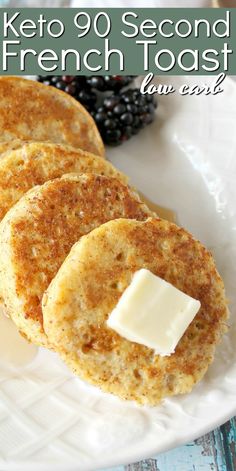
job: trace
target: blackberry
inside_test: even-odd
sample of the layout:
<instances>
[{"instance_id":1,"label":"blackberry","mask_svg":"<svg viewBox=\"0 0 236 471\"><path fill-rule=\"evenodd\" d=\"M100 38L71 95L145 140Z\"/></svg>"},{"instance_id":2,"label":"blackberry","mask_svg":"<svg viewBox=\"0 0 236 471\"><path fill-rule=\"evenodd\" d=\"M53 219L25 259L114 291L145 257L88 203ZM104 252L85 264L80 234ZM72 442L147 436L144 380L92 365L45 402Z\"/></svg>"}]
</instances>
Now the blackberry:
<instances>
[{"instance_id":1,"label":"blackberry","mask_svg":"<svg viewBox=\"0 0 236 471\"><path fill-rule=\"evenodd\" d=\"M93 76L87 77L87 84L92 88L101 92L108 91L112 91L115 93L119 91L123 88L127 86L133 81L136 76L131 76L111 75L107 75L103 76Z\"/></svg>"},{"instance_id":2,"label":"blackberry","mask_svg":"<svg viewBox=\"0 0 236 471\"><path fill-rule=\"evenodd\" d=\"M89 112L93 110L96 104L97 100L97 96L96 94L87 83L87 76L38 76L37 79L39 82L56 87L58 89L63 91L67 93L73 97L81 103Z\"/></svg>"},{"instance_id":3,"label":"blackberry","mask_svg":"<svg viewBox=\"0 0 236 471\"><path fill-rule=\"evenodd\" d=\"M111 75L103 76L66 76L38 76L37 80L42 83L53 86L69 94L80 102L88 111L92 111L99 100L97 93L102 92L111 91L115 93L119 92L124 87L130 84L133 80L135 76L123 76L117 75L109 76Z\"/></svg>"},{"instance_id":4,"label":"blackberry","mask_svg":"<svg viewBox=\"0 0 236 471\"><path fill-rule=\"evenodd\" d=\"M115 94L105 98L102 105L97 110L92 112L92 115L99 129L104 142L109 145L118 145L127 140L140 131L144 127L149 124L154 120L157 104L153 95L142 95L139 89L131 89L119 94Z\"/></svg>"},{"instance_id":5,"label":"blackberry","mask_svg":"<svg viewBox=\"0 0 236 471\"><path fill-rule=\"evenodd\" d=\"M154 120L155 112L157 105L155 98L150 95L142 95L139 89L129 89L122 92L122 88L128 86L136 76L122 76L118 75L106 76L66 76L38 76L37 80L42 83L53 86L67 93L76 99L88 110L95 120L99 130L105 143L109 145L118 145L129 139L143 128Z\"/></svg>"}]
</instances>

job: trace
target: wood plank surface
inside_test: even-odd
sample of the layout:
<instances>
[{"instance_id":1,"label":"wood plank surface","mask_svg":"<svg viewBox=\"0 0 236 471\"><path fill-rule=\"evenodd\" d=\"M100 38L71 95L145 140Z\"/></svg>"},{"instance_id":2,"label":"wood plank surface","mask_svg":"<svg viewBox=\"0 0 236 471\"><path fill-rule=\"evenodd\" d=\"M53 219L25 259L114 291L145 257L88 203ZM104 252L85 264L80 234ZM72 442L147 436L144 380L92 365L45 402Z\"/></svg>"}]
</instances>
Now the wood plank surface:
<instances>
[{"instance_id":1,"label":"wood plank surface","mask_svg":"<svg viewBox=\"0 0 236 471\"><path fill-rule=\"evenodd\" d=\"M105 471L236 471L236 416L222 426L198 439L185 445L143 461L131 464L127 466L119 466Z\"/></svg>"}]
</instances>

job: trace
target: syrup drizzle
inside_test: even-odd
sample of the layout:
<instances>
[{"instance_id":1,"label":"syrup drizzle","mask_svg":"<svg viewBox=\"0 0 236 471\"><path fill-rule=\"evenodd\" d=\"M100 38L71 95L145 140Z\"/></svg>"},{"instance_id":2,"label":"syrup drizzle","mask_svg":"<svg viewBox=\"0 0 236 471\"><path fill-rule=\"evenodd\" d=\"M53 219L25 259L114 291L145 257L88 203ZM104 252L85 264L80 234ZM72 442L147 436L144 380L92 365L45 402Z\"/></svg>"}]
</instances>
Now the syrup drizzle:
<instances>
[{"instance_id":1,"label":"syrup drizzle","mask_svg":"<svg viewBox=\"0 0 236 471\"><path fill-rule=\"evenodd\" d=\"M157 214L160 218L168 220L168 221L176 223L176 213L172 210L168 208L160 206L148 199L143 193L139 192L140 197L143 202L153 211L157 213Z\"/></svg>"},{"instance_id":2,"label":"syrup drizzle","mask_svg":"<svg viewBox=\"0 0 236 471\"><path fill-rule=\"evenodd\" d=\"M19 333L15 325L12 321L7 315L4 306L0 306L0 362L3 362L12 366L23 366L31 362L36 355L38 350L36 346L27 342Z\"/></svg>"}]
</instances>

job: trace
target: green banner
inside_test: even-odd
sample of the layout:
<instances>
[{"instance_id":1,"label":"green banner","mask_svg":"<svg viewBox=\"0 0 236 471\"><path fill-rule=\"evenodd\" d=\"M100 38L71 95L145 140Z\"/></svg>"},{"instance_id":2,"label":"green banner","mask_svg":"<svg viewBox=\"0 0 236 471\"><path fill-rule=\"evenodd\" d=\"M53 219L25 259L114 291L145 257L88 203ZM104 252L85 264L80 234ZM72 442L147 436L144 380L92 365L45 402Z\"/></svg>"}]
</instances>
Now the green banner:
<instances>
[{"instance_id":1,"label":"green banner","mask_svg":"<svg viewBox=\"0 0 236 471\"><path fill-rule=\"evenodd\" d=\"M187 74L198 75L217 75L222 72L231 75L236 73L235 49L236 45L236 9L170 9L152 8L127 10L118 8L112 9L55 9L24 8L20 9L0 9L0 35L1 39L0 68L1 75L50 74L85 75L124 74L133 75L153 73L160 75L183 75Z\"/></svg>"}]
</instances>

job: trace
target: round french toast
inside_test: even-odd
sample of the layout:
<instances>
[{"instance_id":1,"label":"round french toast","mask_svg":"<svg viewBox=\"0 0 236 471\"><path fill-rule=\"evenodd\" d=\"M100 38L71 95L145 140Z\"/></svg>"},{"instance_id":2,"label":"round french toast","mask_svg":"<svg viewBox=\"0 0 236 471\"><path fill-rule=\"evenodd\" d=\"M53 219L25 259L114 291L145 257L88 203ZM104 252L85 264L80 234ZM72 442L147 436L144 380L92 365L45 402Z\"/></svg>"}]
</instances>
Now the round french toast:
<instances>
[{"instance_id":1,"label":"round french toast","mask_svg":"<svg viewBox=\"0 0 236 471\"><path fill-rule=\"evenodd\" d=\"M0 139L2 142L17 139L23 140L44 141L49 141L73 146L104 157L104 145L95 123L91 116L81 104L69 95L55 88L44 85L38 82L17 77L9 76L2 76L0 79L0 106L1 110L0 119Z\"/></svg>"},{"instance_id":2,"label":"round french toast","mask_svg":"<svg viewBox=\"0 0 236 471\"><path fill-rule=\"evenodd\" d=\"M126 183L128 182L128 178L114 167L106 160L85 151L66 146L59 144L44 142L28 142L13 150L6 151L0 159L0 221L9 209L30 189L37 185L41 185L51 179L58 178L67 173L94 173L114 177Z\"/></svg>"},{"instance_id":3,"label":"round french toast","mask_svg":"<svg viewBox=\"0 0 236 471\"><path fill-rule=\"evenodd\" d=\"M185 230L174 224L158 218L150 218L144 222L123 219L107 222L80 239L73 247L43 297L43 307L44 327L50 341L71 369L82 378L108 392L113 393L126 400L135 400L140 403L154 405L167 396L190 392L194 384L202 378L213 358L216 345L225 331L228 311L223 282L217 271L211 254ZM107 326L107 320L124 291L129 285L135 272L142 268L146 268L185 293L201 302L201 308L179 342L174 353L169 356L158 356L153 349L126 339Z\"/></svg>"},{"instance_id":4,"label":"round french toast","mask_svg":"<svg viewBox=\"0 0 236 471\"><path fill-rule=\"evenodd\" d=\"M142 203L137 194L119 180L109 177L92 174L69 174L61 178L50 181L41 186L35 187L23 196L8 212L0 224L0 293L9 314L23 335L36 344L51 347L44 332L41 304L42 296L75 242L82 236L108 220L119 218L134 218L140 220L144 220L153 213Z\"/></svg>"}]
</instances>

